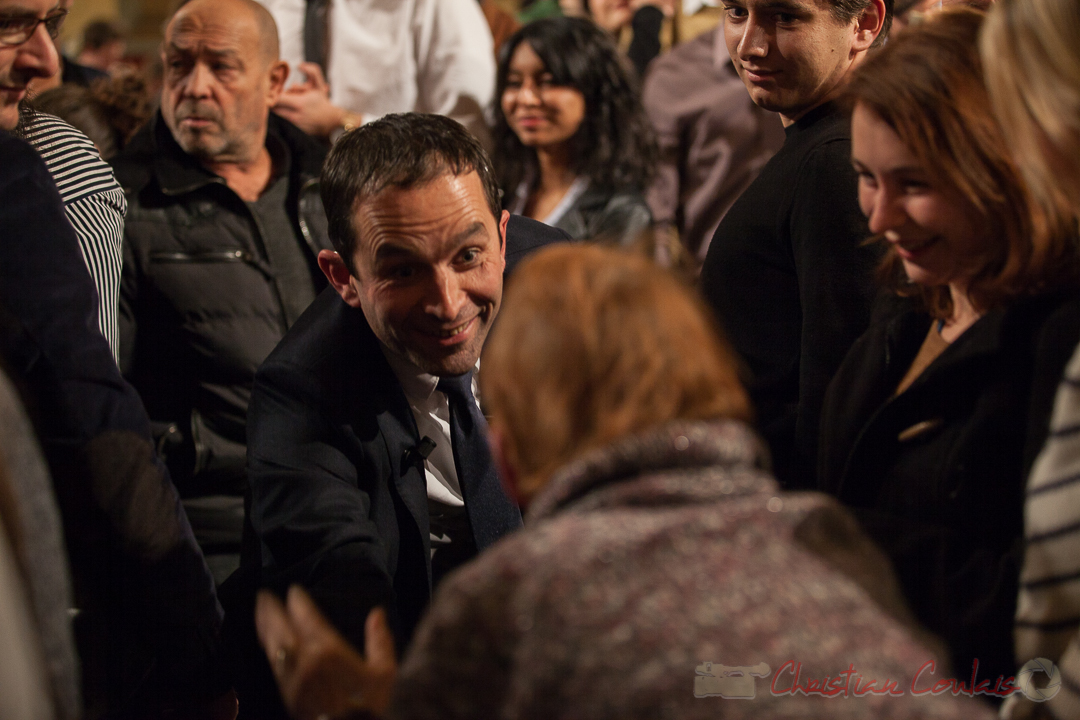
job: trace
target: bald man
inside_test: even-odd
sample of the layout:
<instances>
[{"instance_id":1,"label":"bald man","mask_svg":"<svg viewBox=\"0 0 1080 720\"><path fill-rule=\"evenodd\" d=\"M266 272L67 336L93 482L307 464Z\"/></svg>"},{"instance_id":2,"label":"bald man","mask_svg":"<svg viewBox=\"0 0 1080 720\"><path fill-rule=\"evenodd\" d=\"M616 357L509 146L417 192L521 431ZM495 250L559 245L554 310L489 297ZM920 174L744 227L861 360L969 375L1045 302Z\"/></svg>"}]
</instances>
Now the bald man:
<instances>
[{"instance_id":1,"label":"bald man","mask_svg":"<svg viewBox=\"0 0 1080 720\"><path fill-rule=\"evenodd\" d=\"M294 126L269 112L281 93L289 67L278 59L278 36L272 16L252 0L192 0L180 8L167 26L163 47L164 77L160 112L112 163L129 202L120 303L121 369L141 395L153 423L160 450L181 493L195 533L218 583L238 565L245 485L246 413L255 370L326 283L315 259L320 250L331 248L317 182L325 150Z\"/></svg>"}]
</instances>

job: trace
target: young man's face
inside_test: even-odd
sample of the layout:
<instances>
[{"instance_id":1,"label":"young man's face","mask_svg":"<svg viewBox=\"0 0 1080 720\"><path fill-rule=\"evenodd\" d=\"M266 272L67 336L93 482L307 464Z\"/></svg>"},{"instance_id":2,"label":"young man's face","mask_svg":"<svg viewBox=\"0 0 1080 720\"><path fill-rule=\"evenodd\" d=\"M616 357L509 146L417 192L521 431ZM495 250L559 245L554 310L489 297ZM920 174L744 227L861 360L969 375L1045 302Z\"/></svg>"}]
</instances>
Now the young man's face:
<instances>
[{"instance_id":1,"label":"young man's face","mask_svg":"<svg viewBox=\"0 0 1080 720\"><path fill-rule=\"evenodd\" d=\"M731 58L753 101L765 109L779 113L786 126L835 95L861 52L867 49L877 33L870 36L861 30L859 17L845 24L835 18L828 0L725 0L725 38Z\"/></svg>"},{"instance_id":2,"label":"young man's face","mask_svg":"<svg viewBox=\"0 0 1080 720\"><path fill-rule=\"evenodd\" d=\"M507 213L496 223L489 206L478 174L471 172L460 175L446 173L416 188L388 188L357 206L353 222L358 238L353 260L356 275L349 278L346 302L362 309L374 333L385 345L426 372L438 376L462 374L474 368L501 301Z\"/></svg>"},{"instance_id":3,"label":"young man's face","mask_svg":"<svg viewBox=\"0 0 1080 720\"><path fill-rule=\"evenodd\" d=\"M34 20L57 16L63 10L55 0L0 0L0 129L13 130L19 121L19 103L26 95L27 87L32 79L39 77L50 77L58 72L58 55L44 23L38 24L29 38L25 42L9 44L13 41L5 36L18 35L17 29Z\"/></svg>"}]
</instances>

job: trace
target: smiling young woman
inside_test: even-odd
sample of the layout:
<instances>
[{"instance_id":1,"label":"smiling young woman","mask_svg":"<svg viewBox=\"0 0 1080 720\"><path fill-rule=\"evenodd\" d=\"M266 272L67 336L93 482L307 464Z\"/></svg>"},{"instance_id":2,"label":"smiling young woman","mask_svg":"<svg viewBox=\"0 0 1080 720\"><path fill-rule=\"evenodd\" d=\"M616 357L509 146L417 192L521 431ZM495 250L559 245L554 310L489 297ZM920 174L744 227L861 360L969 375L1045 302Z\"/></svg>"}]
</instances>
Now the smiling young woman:
<instances>
[{"instance_id":1,"label":"smiling young woman","mask_svg":"<svg viewBox=\"0 0 1080 720\"><path fill-rule=\"evenodd\" d=\"M892 560L912 609L923 624L949 643L956 676L965 678L977 660L979 679L1013 675L1011 620L1016 598L1024 478L1046 434L1054 387L1071 350L1066 340L1080 333L1080 303L1077 299L1077 245L1066 219L1041 211L1030 199L989 105L976 43L984 14L966 9L945 11L898 36L856 70L846 92L853 110L851 155L859 178L859 202L877 239L887 245L879 276L892 297L880 303L870 328L850 350L829 388L822 416L819 471L820 487L848 504Z\"/></svg>"},{"instance_id":2,"label":"smiling young woman","mask_svg":"<svg viewBox=\"0 0 1080 720\"><path fill-rule=\"evenodd\" d=\"M602 238L630 244L652 221L642 193L654 174L657 152L652 131L641 104L638 84L610 37L593 23L582 18L554 18L531 23L514 34L501 49L497 79L494 134L495 144L494 161L504 195L504 207L514 214L523 214L567 231L576 239Z\"/></svg>"}]
</instances>

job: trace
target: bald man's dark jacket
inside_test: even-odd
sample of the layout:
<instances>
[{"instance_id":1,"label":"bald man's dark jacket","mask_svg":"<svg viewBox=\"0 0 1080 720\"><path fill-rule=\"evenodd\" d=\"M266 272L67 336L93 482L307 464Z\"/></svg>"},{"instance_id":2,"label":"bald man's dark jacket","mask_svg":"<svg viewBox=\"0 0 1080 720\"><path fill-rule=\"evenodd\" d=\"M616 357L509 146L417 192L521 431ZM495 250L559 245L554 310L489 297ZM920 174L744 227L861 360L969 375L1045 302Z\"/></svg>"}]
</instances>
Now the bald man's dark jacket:
<instances>
[{"instance_id":1,"label":"bald man's dark jacket","mask_svg":"<svg viewBox=\"0 0 1080 720\"><path fill-rule=\"evenodd\" d=\"M159 112L111 162L130 202L124 235L124 258L119 308L120 364L126 378L136 387L146 406L174 480L186 498L210 494L243 495L247 407L254 373L289 328L277 268L270 262L265 229L246 203L217 176L179 146ZM269 113L266 145L288 155L288 192L284 206L316 292L327 286L316 260L319 250L332 249L319 190L319 176L326 148L277 115Z\"/></svg>"}]
</instances>

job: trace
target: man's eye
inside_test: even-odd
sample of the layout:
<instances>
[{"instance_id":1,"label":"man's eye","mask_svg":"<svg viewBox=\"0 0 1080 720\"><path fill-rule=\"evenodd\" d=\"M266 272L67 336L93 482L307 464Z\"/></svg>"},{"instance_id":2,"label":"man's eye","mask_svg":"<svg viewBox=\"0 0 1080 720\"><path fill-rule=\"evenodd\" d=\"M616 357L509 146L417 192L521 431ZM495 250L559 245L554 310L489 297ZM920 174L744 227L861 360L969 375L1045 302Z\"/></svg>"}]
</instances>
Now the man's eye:
<instances>
[{"instance_id":1,"label":"man's eye","mask_svg":"<svg viewBox=\"0 0 1080 720\"><path fill-rule=\"evenodd\" d=\"M409 279L415 275L415 268L408 265L403 265L390 268L387 273L389 277L400 280Z\"/></svg>"},{"instance_id":2,"label":"man's eye","mask_svg":"<svg viewBox=\"0 0 1080 720\"><path fill-rule=\"evenodd\" d=\"M47 17L44 22L47 32L53 39L57 38L67 15L67 10L63 10Z\"/></svg>"},{"instance_id":3,"label":"man's eye","mask_svg":"<svg viewBox=\"0 0 1080 720\"><path fill-rule=\"evenodd\" d=\"M17 18L7 17L5 18L0 18L0 32L6 33L8 32L23 31L35 20L30 18Z\"/></svg>"},{"instance_id":4,"label":"man's eye","mask_svg":"<svg viewBox=\"0 0 1080 720\"><path fill-rule=\"evenodd\" d=\"M480 250L476 248L471 248L462 252L460 256L461 261L465 263L472 263L479 259L480 255Z\"/></svg>"},{"instance_id":5,"label":"man's eye","mask_svg":"<svg viewBox=\"0 0 1080 720\"><path fill-rule=\"evenodd\" d=\"M789 13L778 13L775 17L777 22L784 24L790 24L798 21L798 16Z\"/></svg>"},{"instance_id":6,"label":"man's eye","mask_svg":"<svg viewBox=\"0 0 1080 720\"><path fill-rule=\"evenodd\" d=\"M727 6L725 10L727 17L734 20L746 18L747 14L747 10L744 8L736 6Z\"/></svg>"}]
</instances>

